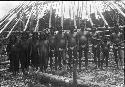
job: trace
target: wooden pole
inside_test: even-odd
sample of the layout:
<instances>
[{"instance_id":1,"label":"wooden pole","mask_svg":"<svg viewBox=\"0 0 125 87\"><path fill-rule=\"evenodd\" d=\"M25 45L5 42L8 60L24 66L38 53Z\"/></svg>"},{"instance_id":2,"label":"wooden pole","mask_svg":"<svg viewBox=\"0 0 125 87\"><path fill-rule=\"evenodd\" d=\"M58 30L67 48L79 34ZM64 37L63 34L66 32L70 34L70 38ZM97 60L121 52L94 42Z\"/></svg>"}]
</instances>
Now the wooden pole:
<instances>
[{"instance_id":1,"label":"wooden pole","mask_svg":"<svg viewBox=\"0 0 125 87\"><path fill-rule=\"evenodd\" d=\"M94 24L93 23L93 22L91 18L91 3L90 5L90 16L89 14L90 18L90 21L92 28Z\"/></svg>"},{"instance_id":2,"label":"wooden pole","mask_svg":"<svg viewBox=\"0 0 125 87\"><path fill-rule=\"evenodd\" d=\"M13 30L16 26L20 20L19 18L18 20L11 30L9 32L6 38L8 38Z\"/></svg>"},{"instance_id":3,"label":"wooden pole","mask_svg":"<svg viewBox=\"0 0 125 87\"><path fill-rule=\"evenodd\" d=\"M117 9L119 13L121 13L125 18L125 12L124 14L121 10L117 5L112 2L111 4Z\"/></svg>"},{"instance_id":4,"label":"wooden pole","mask_svg":"<svg viewBox=\"0 0 125 87\"><path fill-rule=\"evenodd\" d=\"M74 59L73 70L73 84L72 85L73 87L77 87L77 63L76 59Z\"/></svg>"},{"instance_id":5,"label":"wooden pole","mask_svg":"<svg viewBox=\"0 0 125 87\"><path fill-rule=\"evenodd\" d=\"M11 11L10 12L7 16L0 24L1 25L6 21L16 12L24 5L24 1L23 3L13 10Z\"/></svg>"},{"instance_id":6,"label":"wooden pole","mask_svg":"<svg viewBox=\"0 0 125 87\"><path fill-rule=\"evenodd\" d=\"M23 12L22 12L19 19L17 21L13 27L9 32L6 38L8 38L12 32L13 30L19 22L20 21L23 14ZM26 5L25 6L26 8Z\"/></svg>"},{"instance_id":7,"label":"wooden pole","mask_svg":"<svg viewBox=\"0 0 125 87\"><path fill-rule=\"evenodd\" d=\"M61 19L61 26L63 30L63 26L64 16L64 5L62 0L62 4L61 8L62 6L61 11L62 16Z\"/></svg>"},{"instance_id":8,"label":"wooden pole","mask_svg":"<svg viewBox=\"0 0 125 87\"><path fill-rule=\"evenodd\" d=\"M95 6L95 7L99 13L104 22L105 25L108 26L108 24L101 12L100 12L98 8L100 7Z\"/></svg>"},{"instance_id":9,"label":"wooden pole","mask_svg":"<svg viewBox=\"0 0 125 87\"><path fill-rule=\"evenodd\" d=\"M26 16L27 12L31 10L33 8L28 8L29 4L30 6L31 0L30 2L26 4L26 5L23 9L22 14L23 12L22 16L23 16L21 20L23 23L23 30L25 27L26 22L25 24L26 21ZM24 10L24 8L25 8L25 9Z\"/></svg>"},{"instance_id":10,"label":"wooden pole","mask_svg":"<svg viewBox=\"0 0 125 87\"><path fill-rule=\"evenodd\" d=\"M78 28L80 28L80 8L79 4L80 5L78 0L78 7L77 12L78 24Z\"/></svg>"},{"instance_id":11,"label":"wooden pole","mask_svg":"<svg viewBox=\"0 0 125 87\"><path fill-rule=\"evenodd\" d=\"M76 20L75 9L75 2L74 0L73 11L74 23L75 29L77 29Z\"/></svg>"},{"instance_id":12,"label":"wooden pole","mask_svg":"<svg viewBox=\"0 0 125 87\"><path fill-rule=\"evenodd\" d=\"M17 7L10 10L0 21L0 22L3 21L7 20L8 16L9 18L12 12L13 13L15 10L20 8L24 3L23 1L22 4L18 6Z\"/></svg>"},{"instance_id":13,"label":"wooden pole","mask_svg":"<svg viewBox=\"0 0 125 87\"><path fill-rule=\"evenodd\" d=\"M98 30L96 31L102 31L107 29L104 27L99 27L97 28ZM120 29L124 29L125 28L125 24L124 26L119 26ZM110 27L106 30L110 30L115 28L114 27ZM3 31L3 33L10 32L10 31ZM21 32L19 31L11 31L13 32ZM91 32L91 30L86 30L89 31ZM27 31L25 32L29 32L31 31ZM39 31L37 32L41 32L43 31Z\"/></svg>"},{"instance_id":14,"label":"wooden pole","mask_svg":"<svg viewBox=\"0 0 125 87\"><path fill-rule=\"evenodd\" d=\"M38 3L37 1L36 7L36 11L37 23L34 31L36 31L34 32L38 31L39 22L38 13L38 5L37 7Z\"/></svg>"},{"instance_id":15,"label":"wooden pole","mask_svg":"<svg viewBox=\"0 0 125 87\"><path fill-rule=\"evenodd\" d=\"M71 6L69 6L69 14L70 20L71 18ZM70 21L70 27L71 25L71 20Z\"/></svg>"},{"instance_id":16,"label":"wooden pole","mask_svg":"<svg viewBox=\"0 0 125 87\"><path fill-rule=\"evenodd\" d=\"M85 10L86 10L85 14L86 12L85 16L86 14L85 23L85 30L86 28L87 24L86 26L87 22L87 2L86 0Z\"/></svg>"},{"instance_id":17,"label":"wooden pole","mask_svg":"<svg viewBox=\"0 0 125 87\"><path fill-rule=\"evenodd\" d=\"M49 28L53 27L52 26L51 24L52 16L52 0L51 2L50 9L50 13L49 24Z\"/></svg>"},{"instance_id":18,"label":"wooden pole","mask_svg":"<svg viewBox=\"0 0 125 87\"><path fill-rule=\"evenodd\" d=\"M5 30L9 24L10 24L13 19L11 19L4 27L4 28L0 30L0 35L3 31L4 30ZM20 8L17 13L18 14L22 9L23 8ZM14 17L16 16L15 14Z\"/></svg>"},{"instance_id":19,"label":"wooden pole","mask_svg":"<svg viewBox=\"0 0 125 87\"><path fill-rule=\"evenodd\" d=\"M10 13L10 14L5 20L0 23L1 26L6 20L7 22L7 18L8 19L16 12L14 12Z\"/></svg>"},{"instance_id":20,"label":"wooden pole","mask_svg":"<svg viewBox=\"0 0 125 87\"><path fill-rule=\"evenodd\" d=\"M38 19L37 22L34 32L38 31L36 32L38 32L39 27L38 29L39 25L38 27L39 24L39 20L40 21L39 17L36 18ZM42 8L42 12L44 15L45 7L43 4L43 2L40 6L44 7Z\"/></svg>"},{"instance_id":21,"label":"wooden pole","mask_svg":"<svg viewBox=\"0 0 125 87\"><path fill-rule=\"evenodd\" d=\"M33 11L34 5L33 6L30 13L29 17L25 26L24 30L25 32L27 28L31 17ZM33 4L34 4L34 3L33 2Z\"/></svg>"}]
</instances>

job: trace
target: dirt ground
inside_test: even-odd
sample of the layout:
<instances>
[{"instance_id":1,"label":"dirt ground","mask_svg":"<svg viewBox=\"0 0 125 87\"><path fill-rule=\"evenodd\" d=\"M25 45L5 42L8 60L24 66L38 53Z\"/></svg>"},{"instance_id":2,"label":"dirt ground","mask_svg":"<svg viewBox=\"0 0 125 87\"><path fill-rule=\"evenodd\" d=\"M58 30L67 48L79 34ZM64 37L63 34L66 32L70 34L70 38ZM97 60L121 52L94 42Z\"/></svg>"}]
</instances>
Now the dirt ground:
<instances>
[{"instance_id":1,"label":"dirt ground","mask_svg":"<svg viewBox=\"0 0 125 87\"><path fill-rule=\"evenodd\" d=\"M91 62L89 62L88 70L87 71L84 67L84 63L83 62L82 69L80 70L76 70L78 71L77 74L77 78L84 81L85 83L90 85L90 87L125 87L124 82L124 69L116 69L115 64L113 61L111 62L109 62L109 66L107 70L104 66L104 69L103 70L99 69L96 69L94 64ZM11 73L6 70L9 66L10 65L0 65L0 87L54 87L49 85L51 84L47 84L45 85L44 83L44 85L39 82L35 77L30 77L26 75L24 75L20 72L18 75L14 76L11 74L13 73ZM72 76L72 71L68 71L65 69L64 69L60 71L56 71L55 75L56 74L58 74L60 72L65 72L62 75L66 77L72 78L73 74Z\"/></svg>"}]
</instances>

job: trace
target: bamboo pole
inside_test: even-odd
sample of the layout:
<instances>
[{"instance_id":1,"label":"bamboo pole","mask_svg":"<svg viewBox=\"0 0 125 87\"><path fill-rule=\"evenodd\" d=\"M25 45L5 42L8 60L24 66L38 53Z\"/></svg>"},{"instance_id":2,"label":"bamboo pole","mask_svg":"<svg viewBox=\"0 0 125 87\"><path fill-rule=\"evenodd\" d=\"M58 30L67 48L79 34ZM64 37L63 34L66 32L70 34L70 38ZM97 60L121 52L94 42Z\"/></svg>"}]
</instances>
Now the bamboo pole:
<instances>
[{"instance_id":1,"label":"bamboo pole","mask_svg":"<svg viewBox=\"0 0 125 87\"><path fill-rule=\"evenodd\" d=\"M29 17L25 26L24 30L25 32L27 28L31 17L33 11L34 5L33 6L30 13ZM33 2L33 4L34 4L34 3Z\"/></svg>"},{"instance_id":2,"label":"bamboo pole","mask_svg":"<svg viewBox=\"0 0 125 87\"><path fill-rule=\"evenodd\" d=\"M0 24L5 23L3 22L7 20L7 18L8 18L14 14L14 10L13 13L12 13ZM25 4L23 3L19 6L17 7L19 7ZM6 25L7 24L3 25L2 27ZM17 8L16 7L16 9L17 9Z\"/></svg>"},{"instance_id":3,"label":"bamboo pole","mask_svg":"<svg viewBox=\"0 0 125 87\"><path fill-rule=\"evenodd\" d=\"M104 3L109 7L116 13L117 13L112 7L105 2L103 0L103 4ZM111 3L110 2L110 4L111 4ZM113 19L113 18L112 17L112 19ZM114 22L114 24L115 24L115 23Z\"/></svg>"},{"instance_id":4,"label":"bamboo pole","mask_svg":"<svg viewBox=\"0 0 125 87\"><path fill-rule=\"evenodd\" d=\"M64 7L63 0L61 6L62 4L61 8L62 6L61 11L62 16L61 19L61 26L63 30L63 26L64 14Z\"/></svg>"},{"instance_id":5,"label":"bamboo pole","mask_svg":"<svg viewBox=\"0 0 125 87\"><path fill-rule=\"evenodd\" d=\"M52 19L52 0L51 2L50 9L50 13L49 24L49 28L51 28L52 27L51 23Z\"/></svg>"},{"instance_id":6,"label":"bamboo pole","mask_svg":"<svg viewBox=\"0 0 125 87\"><path fill-rule=\"evenodd\" d=\"M78 0L78 6L77 11L78 23L78 28L80 28L80 8L79 4L80 5Z\"/></svg>"},{"instance_id":7,"label":"bamboo pole","mask_svg":"<svg viewBox=\"0 0 125 87\"><path fill-rule=\"evenodd\" d=\"M69 4L69 14L70 20L71 18L71 6ZM71 20L70 21L70 26L71 24Z\"/></svg>"},{"instance_id":8,"label":"bamboo pole","mask_svg":"<svg viewBox=\"0 0 125 87\"><path fill-rule=\"evenodd\" d=\"M1 26L6 20L7 22L7 18L8 19L16 12L14 12L10 13L10 14L5 20L0 23Z\"/></svg>"},{"instance_id":9,"label":"bamboo pole","mask_svg":"<svg viewBox=\"0 0 125 87\"><path fill-rule=\"evenodd\" d=\"M122 1L121 1L124 6L125 6L125 3Z\"/></svg>"},{"instance_id":10,"label":"bamboo pole","mask_svg":"<svg viewBox=\"0 0 125 87\"><path fill-rule=\"evenodd\" d=\"M11 22L12 22L13 18L4 26L4 28L0 30L0 35L3 31L3 29L4 31ZM23 8L20 8L17 13L18 14L22 9ZM14 17L16 16L15 14Z\"/></svg>"},{"instance_id":11,"label":"bamboo pole","mask_svg":"<svg viewBox=\"0 0 125 87\"><path fill-rule=\"evenodd\" d=\"M84 4L82 0L82 20L83 18L83 12L84 14L83 10L84 12L83 8L84 10Z\"/></svg>"},{"instance_id":12,"label":"bamboo pole","mask_svg":"<svg viewBox=\"0 0 125 87\"><path fill-rule=\"evenodd\" d=\"M27 7L31 4L31 0L28 4L27 2L25 8L24 6L22 13L23 13L22 17L23 16L21 20L23 23L23 30L25 27L25 23L26 15L28 12L29 11L33 8L29 8ZM28 9L27 10L27 8L28 8Z\"/></svg>"},{"instance_id":13,"label":"bamboo pole","mask_svg":"<svg viewBox=\"0 0 125 87\"><path fill-rule=\"evenodd\" d=\"M73 9L73 13L74 23L75 29L77 29L76 20L75 10L74 6L75 8L75 2L74 0Z\"/></svg>"},{"instance_id":14,"label":"bamboo pole","mask_svg":"<svg viewBox=\"0 0 125 87\"><path fill-rule=\"evenodd\" d=\"M101 30L99 29L103 30L107 28L104 27L99 27L96 29ZM120 29L124 29L125 28L125 24L124 26L119 26ZM114 29L114 27L109 27L108 30ZM3 31L3 33L10 32L10 31ZM11 31L17 33L15 32L21 32L19 31ZM86 30L89 31L91 32L91 30ZM25 32L29 32L31 31L27 31ZM41 32L43 31L39 31L37 32Z\"/></svg>"},{"instance_id":15,"label":"bamboo pole","mask_svg":"<svg viewBox=\"0 0 125 87\"><path fill-rule=\"evenodd\" d=\"M36 32L37 31L38 33L38 27L40 19L39 20L39 16L37 22L34 32ZM44 13L45 9L44 11L45 7L43 4L44 3L40 4L43 6L42 13Z\"/></svg>"},{"instance_id":16,"label":"bamboo pole","mask_svg":"<svg viewBox=\"0 0 125 87\"><path fill-rule=\"evenodd\" d=\"M36 32L38 32L39 26L39 19L38 17L37 22L34 32L38 31Z\"/></svg>"},{"instance_id":17,"label":"bamboo pole","mask_svg":"<svg viewBox=\"0 0 125 87\"><path fill-rule=\"evenodd\" d=\"M85 30L86 28L87 24L86 26L87 22L87 2L86 0L85 10L86 10L85 14L86 12L85 16L86 14L85 23Z\"/></svg>"},{"instance_id":18,"label":"bamboo pole","mask_svg":"<svg viewBox=\"0 0 125 87\"><path fill-rule=\"evenodd\" d=\"M36 5L36 10L37 22L34 32L38 31L39 22L38 13L38 5L37 7L38 3L38 1Z\"/></svg>"},{"instance_id":19,"label":"bamboo pole","mask_svg":"<svg viewBox=\"0 0 125 87\"><path fill-rule=\"evenodd\" d=\"M90 21L92 28L94 24L93 23L93 22L91 18L91 3L90 5L90 16L89 14L90 18Z\"/></svg>"},{"instance_id":20,"label":"bamboo pole","mask_svg":"<svg viewBox=\"0 0 125 87\"><path fill-rule=\"evenodd\" d=\"M111 9L116 13L117 13L112 7L105 2L103 0L103 3L109 7L111 8L109 9ZM111 14L110 16L113 22L114 22L114 18L111 17ZM115 15L115 14L114 13L114 15ZM115 23L114 24L115 26Z\"/></svg>"},{"instance_id":21,"label":"bamboo pole","mask_svg":"<svg viewBox=\"0 0 125 87\"><path fill-rule=\"evenodd\" d=\"M117 9L119 13L121 13L125 18L125 12L124 14L121 10L117 5L112 2L111 4Z\"/></svg>"},{"instance_id":22,"label":"bamboo pole","mask_svg":"<svg viewBox=\"0 0 125 87\"><path fill-rule=\"evenodd\" d=\"M103 0L104 5L103 3L103 6L107 8L105 8L107 11L108 6ZM111 18L111 19L113 23L113 18L111 16L109 12L107 12Z\"/></svg>"},{"instance_id":23,"label":"bamboo pole","mask_svg":"<svg viewBox=\"0 0 125 87\"><path fill-rule=\"evenodd\" d=\"M99 10L97 6L95 6L95 7L99 13L104 22L107 27L108 25L108 24L101 12Z\"/></svg>"},{"instance_id":24,"label":"bamboo pole","mask_svg":"<svg viewBox=\"0 0 125 87\"><path fill-rule=\"evenodd\" d=\"M11 13L15 11L15 10L20 8L24 3L23 1L22 4L18 6L17 7L10 10L0 21L0 22L6 20Z\"/></svg>"},{"instance_id":25,"label":"bamboo pole","mask_svg":"<svg viewBox=\"0 0 125 87\"><path fill-rule=\"evenodd\" d=\"M23 3L13 10L11 11L10 12L7 16L5 20L3 20L0 24L1 25L11 17L14 13L20 9L20 6L21 8L24 4L24 1Z\"/></svg>"},{"instance_id":26,"label":"bamboo pole","mask_svg":"<svg viewBox=\"0 0 125 87\"><path fill-rule=\"evenodd\" d=\"M21 18L19 18L13 27L9 32L6 38L8 38L14 29L21 19ZM21 16L22 17L23 13L22 11Z\"/></svg>"},{"instance_id":27,"label":"bamboo pole","mask_svg":"<svg viewBox=\"0 0 125 87\"><path fill-rule=\"evenodd\" d=\"M18 23L20 19L18 19L18 20L11 30L9 32L6 38L8 38L13 30L16 26Z\"/></svg>"}]
</instances>

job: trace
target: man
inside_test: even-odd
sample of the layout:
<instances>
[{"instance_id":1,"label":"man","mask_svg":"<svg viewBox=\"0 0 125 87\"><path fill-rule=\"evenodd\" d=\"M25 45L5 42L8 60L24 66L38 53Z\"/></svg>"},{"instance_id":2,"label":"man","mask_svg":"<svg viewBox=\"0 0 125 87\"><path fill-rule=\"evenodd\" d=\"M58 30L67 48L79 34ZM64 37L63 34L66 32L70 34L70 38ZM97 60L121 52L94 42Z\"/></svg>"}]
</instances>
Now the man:
<instances>
[{"instance_id":1,"label":"man","mask_svg":"<svg viewBox=\"0 0 125 87\"><path fill-rule=\"evenodd\" d=\"M92 38L92 53L95 55L93 57L95 65L96 65L96 69L97 67L97 46L98 42L97 41L97 37L95 35L95 38Z\"/></svg>"},{"instance_id":2,"label":"man","mask_svg":"<svg viewBox=\"0 0 125 87\"><path fill-rule=\"evenodd\" d=\"M68 53L69 57L68 62L69 67L71 70L73 66L71 65L74 64L74 60L77 60L77 46L76 37L74 31L74 26L71 26L70 28L70 32L68 36Z\"/></svg>"},{"instance_id":3,"label":"man","mask_svg":"<svg viewBox=\"0 0 125 87\"><path fill-rule=\"evenodd\" d=\"M83 41L84 43L84 40L82 39L80 39L83 34L84 36L84 28L80 28L82 29L78 32L76 36L77 40L78 47L79 57L79 69L81 69L81 66L82 60L81 60L83 56L83 48L81 46Z\"/></svg>"},{"instance_id":4,"label":"man","mask_svg":"<svg viewBox=\"0 0 125 87\"><path fill-rule=\"evenodd\" d=\"M17 44L17 39L15 35L13 33L10 37L9 42L7 46L7 50L10 62L10 66L9 70L13 72L14 76L16 73L17 72L19 71L19 64L18 51L17 45L16 42Z\"/></svg>"},{"instance_id":5,"label":"man","mask_svg":"<svg viewBox=\"0 0 125 87\"><path fill-rule=\"evenodd\" d=\"M58 53L58 61L59 69L62 69L62 59L63 61L63 65L65 63L64 58L64 52L66 47L66 43L62 30L63 29L59 30L58 34L56 36L56 40Z\"/></svg>"},{"instance_id":6,"label":"man","mask_svg":"<svg viewBox=\"0 0 125 87\"><path fill-rule=\"evenodd\" d=\"M106 68L108 68L108 63L109 55L110 43L109 44L107 40L109 40L105 37L104 36L103 42L101 44L102 51L103 55L103 57L101 61L101 68L103 69L104 60L105 58Z\"/></svg>"}]
</instances>

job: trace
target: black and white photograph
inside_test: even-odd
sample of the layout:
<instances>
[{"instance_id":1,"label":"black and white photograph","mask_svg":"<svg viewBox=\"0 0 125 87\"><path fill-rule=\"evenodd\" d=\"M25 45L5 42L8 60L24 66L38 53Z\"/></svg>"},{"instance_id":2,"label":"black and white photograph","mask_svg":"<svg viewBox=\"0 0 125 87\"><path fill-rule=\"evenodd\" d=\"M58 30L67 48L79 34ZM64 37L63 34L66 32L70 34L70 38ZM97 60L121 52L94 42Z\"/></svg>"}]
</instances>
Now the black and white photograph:
<instances>
[{"instance_id":1,"label":"black and white photograph","mask_svg":"<svg viewBox=\"0 0 125 87\"><path fill-rule=\"evenodd\" d=\"M0 1L0 87L125 87L124 80L124 72L125 68L124 59L124 52L125 42L124 38L125 20L125 0L93 0L91 1Z\"/></svg>"}]
</instances>

